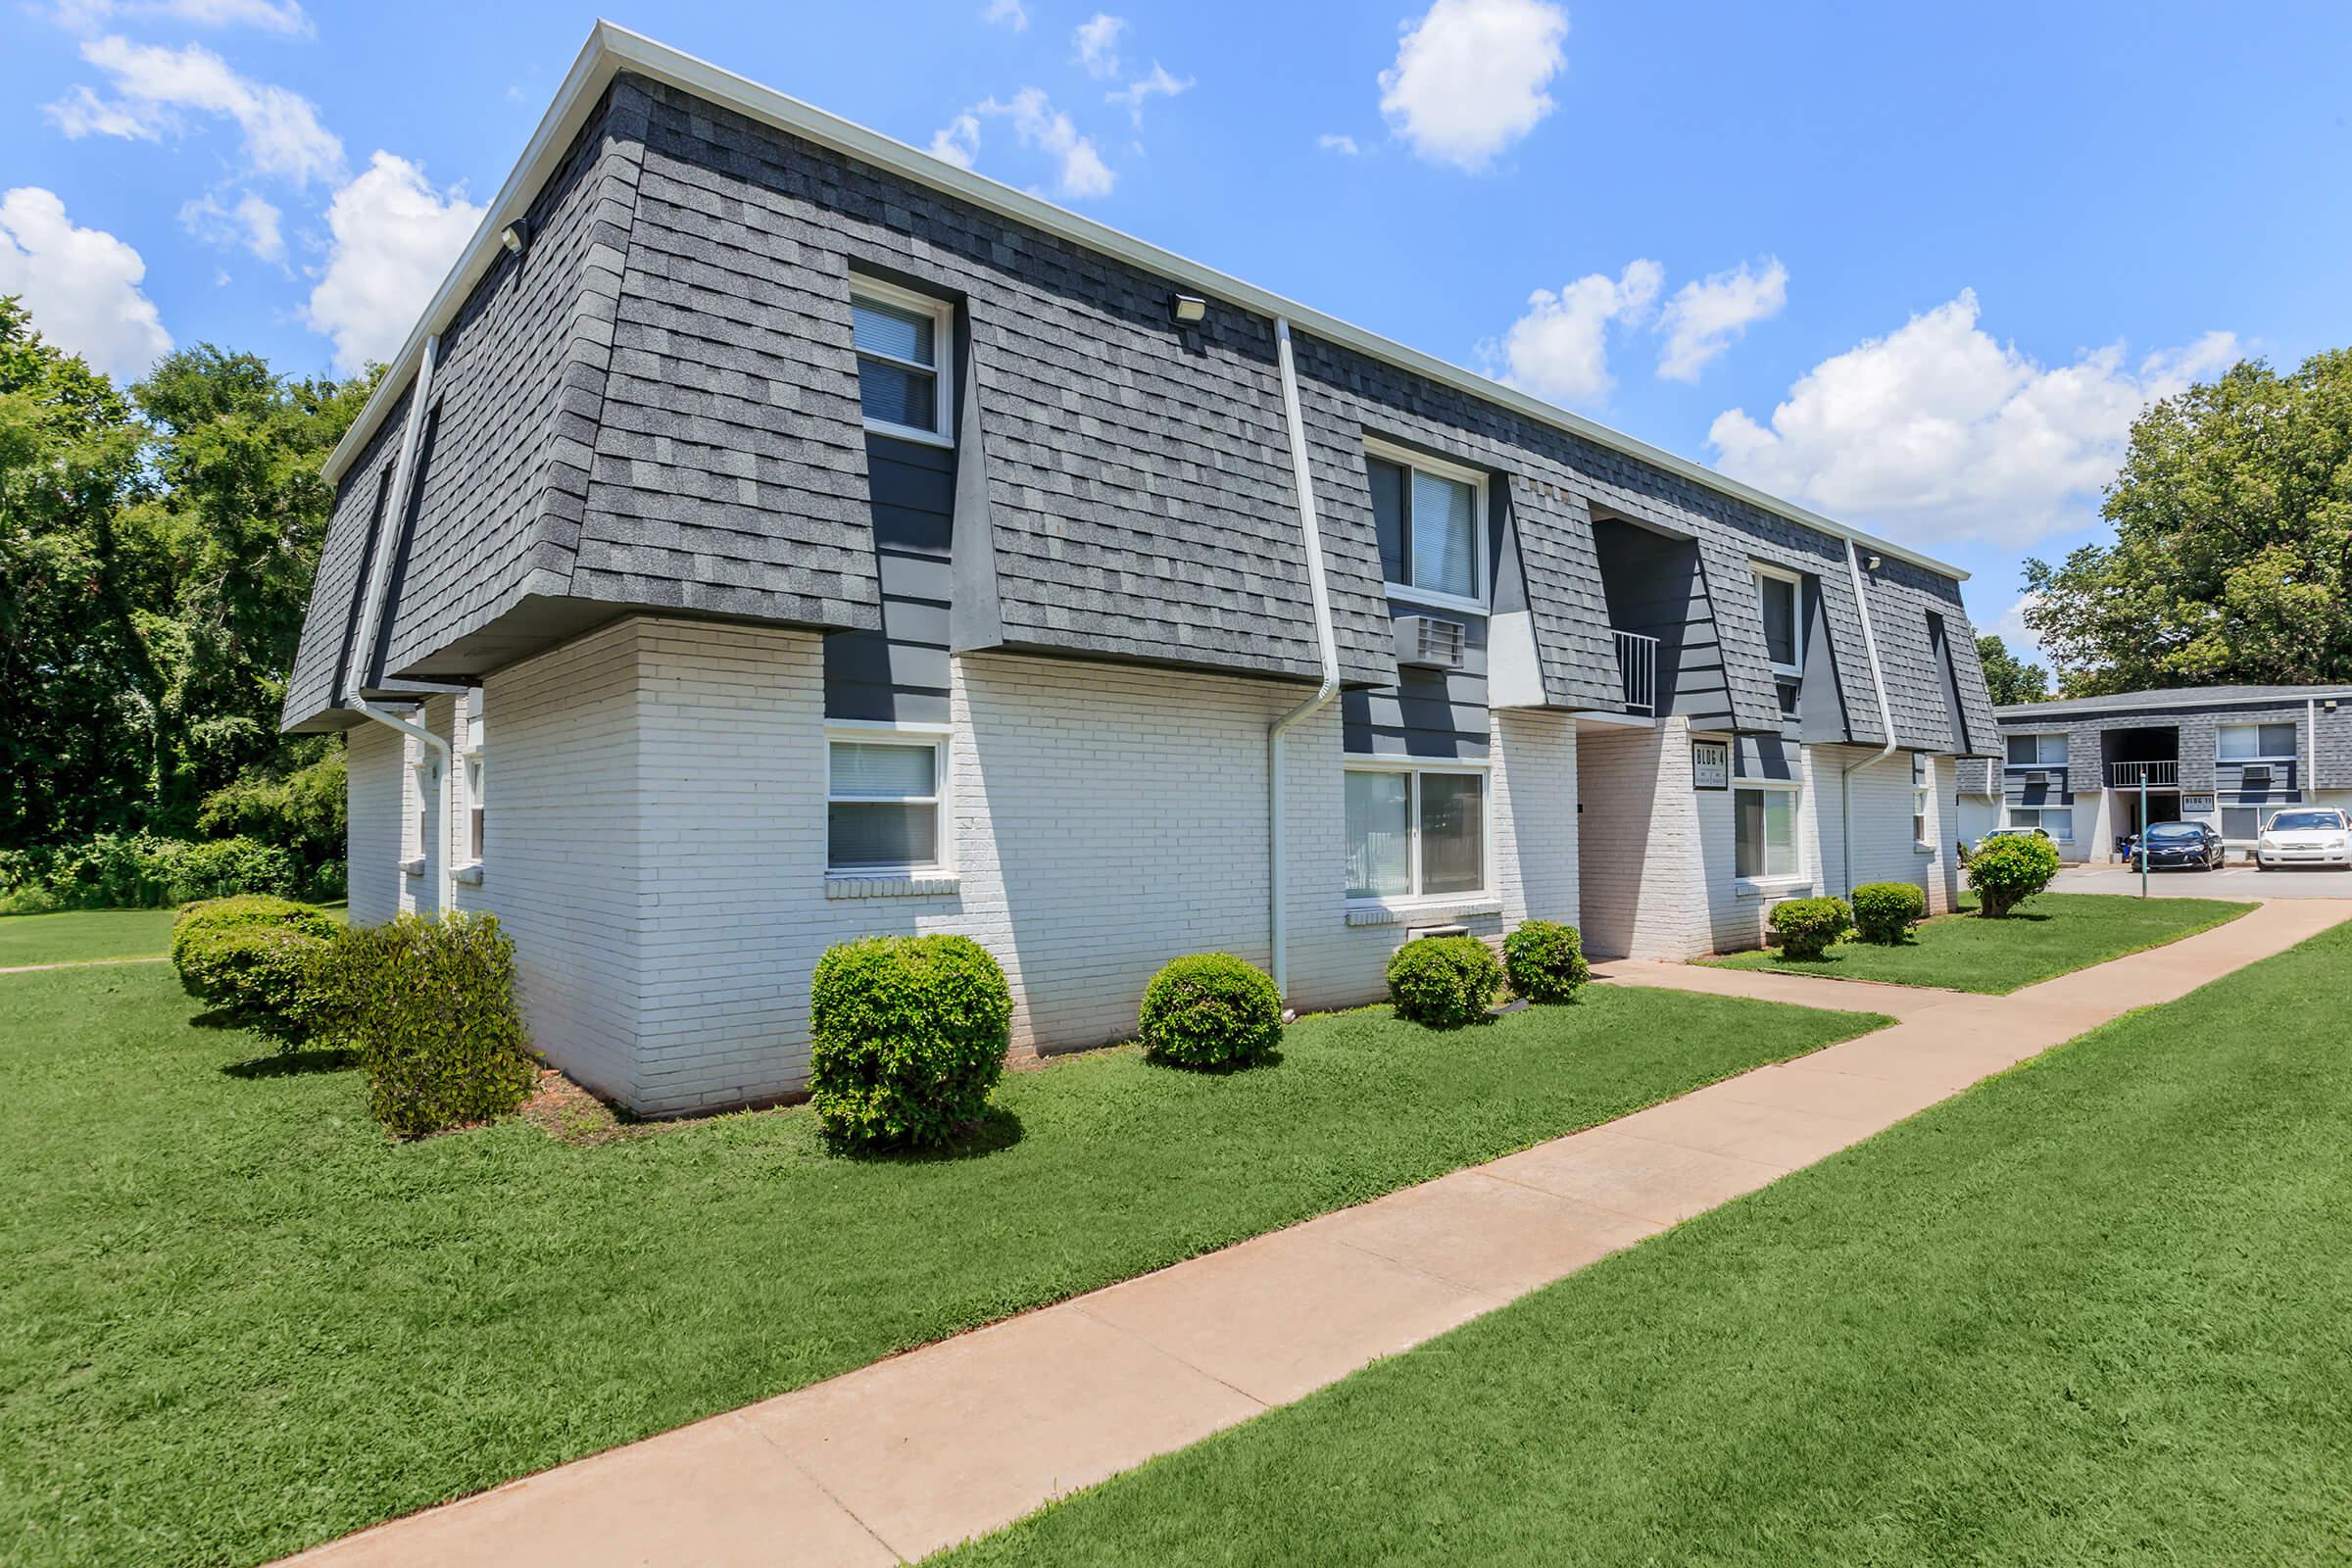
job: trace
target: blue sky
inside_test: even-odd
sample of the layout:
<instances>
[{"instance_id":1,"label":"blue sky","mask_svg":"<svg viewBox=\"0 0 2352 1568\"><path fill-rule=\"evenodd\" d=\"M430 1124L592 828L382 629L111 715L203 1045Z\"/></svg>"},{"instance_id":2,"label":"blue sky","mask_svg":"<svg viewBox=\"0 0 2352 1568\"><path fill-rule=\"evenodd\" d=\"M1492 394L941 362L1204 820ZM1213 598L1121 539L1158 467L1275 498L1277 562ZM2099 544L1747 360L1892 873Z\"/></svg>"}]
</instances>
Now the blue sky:
<instances>
[{"instance_id":1,"label":"blue sky","mask_svg":"<svg viewBox=\"0 0 2352 1568\"><path fill-rule=\"evenodd\" d=\"M2099 537L2095 501L2137 406L2248 353L2284 365L2352 341L2352 7L1608 5L1521 0L1399 0L1368 6L868 0L857 6L615 5L612 20L1196 258L1964 565L1978 622L1998 625L2019 598L2018 561ZM19 0L0 24L0 291L23 292L52 336L121 373L171 342L256 348L293 371L344 368L395 346L545 108L596 13L547 4L351 6L282 0Z\"/></svg>"}]
</instances>

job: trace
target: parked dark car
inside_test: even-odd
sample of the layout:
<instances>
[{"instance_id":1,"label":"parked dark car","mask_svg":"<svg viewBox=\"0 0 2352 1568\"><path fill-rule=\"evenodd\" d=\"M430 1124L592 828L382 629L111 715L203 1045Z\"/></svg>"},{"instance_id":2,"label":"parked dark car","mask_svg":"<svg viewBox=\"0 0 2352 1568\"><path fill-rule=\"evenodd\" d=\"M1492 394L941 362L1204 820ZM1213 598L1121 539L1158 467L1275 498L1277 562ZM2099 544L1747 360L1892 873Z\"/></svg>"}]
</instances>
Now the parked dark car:
<instances>
[{"instance_id":1,"label":"parked dark car","mask_svg":"<svg viewBox=\"0 0 2352 1568\"><path fill-rule=\"evenodd\" d=\"M2205 823L2185 821L2162 821L2150 824L2146 831L2148 868L2191 868L2208 871L2218 869L2224 861L2225 850L2221 835ZM2125 852L2130 864L2137 865L2141 847L2138 834L2125 840Z\"/></svg>"}]
</instances>

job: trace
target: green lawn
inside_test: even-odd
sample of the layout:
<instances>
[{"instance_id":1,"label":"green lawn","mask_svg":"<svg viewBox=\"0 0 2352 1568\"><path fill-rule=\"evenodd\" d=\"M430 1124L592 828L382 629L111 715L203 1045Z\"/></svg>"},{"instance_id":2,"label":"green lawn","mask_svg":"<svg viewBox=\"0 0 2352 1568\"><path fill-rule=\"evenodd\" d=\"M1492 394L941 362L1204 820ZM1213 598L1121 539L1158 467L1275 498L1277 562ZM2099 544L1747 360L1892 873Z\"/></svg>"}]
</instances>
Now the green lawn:
<instances>
[{"instance_id":1,"label":"green lawn","mask_svg":"<svg viewBox=\"0 0 2352 1568\"><path fill-rule=\"evenodd\" d=\"M0 917L0 967L33 964L164 956L169 951L171 927L177 913L174 909L79 911Z\"/></svg>"},{"instance_id":2,"label":"green lawn","mask_svg":"<svg viewBox=\"0 0 2352 1568\"><path fill-rule=\"evenodd\" d=\"M1761 950L1696 960L1715 966L2002 994L2078 969L2175 941L2239 917L2255 906L2248 903L2191 899L2147 899L2114 895L2043 894L2001 920L1986 920L1972 911L1928 921L1915 928L1911 940L1895 948L1857 943L1836 945L1818 960L1786 959L1775 950Z\"/></svg>"},{"instance_id":3,"label":"green lawn","mask_svg":"<svg viewBox=\"0 0 2352 1568\"><path fill-rule=\"evenodd\" d=\"M854 1367L892 1351L1425 1179L1873 1028L1885 1019L1625 987L1455 1034L1432 1034L1375 1009L1309 1019L1293 1029L1279 1064L1223 1078L1190 1075L1115 1051L1006 1076L993 1152L947 1161L864 1162L824 1158L805 1112L748 1114L580 1147L522 1123L391 1147L368 1118L354 1072L231 1073L259 1048L247 1035L189 1026L194 1004L164 966L49 971L0 978L0 1136L11 1193L0 1225L0 1556L18 1562L251 1561Z\"/></svg>"},{"instance_id":4,"label":"green lawn","mask_svg":"<svg viewBox=\"0 0 2352 1568\"><path fill-rule=\"evenodd\" d=\"M2343 926L2166 1006L2132 1015L1847 1151L1315 1396L1071 1499L968 1551L968 1561L1131 1563L2058 1564L2342 1562L2352 1546L2352 926Z\"/></svg>"}]
</instances>

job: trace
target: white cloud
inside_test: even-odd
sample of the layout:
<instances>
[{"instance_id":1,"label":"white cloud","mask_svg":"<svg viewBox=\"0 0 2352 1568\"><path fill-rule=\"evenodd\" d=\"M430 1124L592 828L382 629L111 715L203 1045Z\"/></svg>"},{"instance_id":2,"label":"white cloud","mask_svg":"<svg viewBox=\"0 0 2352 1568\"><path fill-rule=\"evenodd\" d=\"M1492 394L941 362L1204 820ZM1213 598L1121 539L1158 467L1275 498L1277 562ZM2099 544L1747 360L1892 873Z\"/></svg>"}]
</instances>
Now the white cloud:
<instances>
[{"instance_id":1,"label":"white cloud","mask_svg":"<svg viewBox=\"0 0 2352 1568\"><path fill-rule=\"evenodd\" d=\"M238 244L263 261L282 262L285 252L280 225L281 210L250 190L242 194L232 208L224 208L211 193L183 204L178 217L183 226L205 243L223 248Z\"/></svg>"},{"instance_id":2,"label":"white cloud","mask_svg":"<svg viewBox=\"0 0 2352 1568\"><path fill-rule=\"evenodd\" d=\"M1667 303L1659 326L1668 337L1656 371L1661 378L1695 381L1704 366L1730 346L1750 323L1776 316L1786 304L1788 270L1780 261L1768 257L1759 272L1746 264L1684 285Z\"/></svg>"},{"instance_id":3,"label":"white cloud","mask_svg":"<svg viewBox=\"0 0 2352 1568\"><path fill-rule=\"evenodd\" d=\"M1569 26L1565 11L1540 0L1435 0L1427 14L1404 28L1394 66L1380 74L1381 111L1420 156L1476 172L1530 131L1555 105L1544 89L1565 64L1561 44Z\"/></svg>"},{"instance_id":4,"label":"white cloud","mask_svg":"<svg viewBox=\"0 0 2352 1568\"><path fill-rule=\"evenodd\" d=\"M371 360L388 360L396 352L482 219L485 209L466 201L458 188L437 192L416 165L379 149L364 172L333 195L326 217L332 239L327 266L302 314L309 327L333 339L338 372L354 374Z\"/></svg>"},{"instance_id":5,"label":"white cloud","mask_svg":"<svg viewBox=\"0 0 2352 1568\"><path fill-rule=\"evenodd\" d=\"M1121 70L1116 41L1127 25L1125 19L1099 12L1075 29L1073 40L1077 60L1091 75L1100 78L1115 76Z\"/></svg>"},{"instance_id":6,"label":"white cloud","mask_svg":"<svg viewBox=\"0 0 2352 1568\"><path fill-rule=\"evenodd\" d=\"M1325 133L1318 137L1317 145L1320 149L1339 153L1345 156L1356 156L1361 150L1352 136L1339 133Z\"/></svg>"},{"instance_id":7,"label":"white cloud","mask_svg":"<svg viewBox=\"0 0 2352 1568\"><path fill-rule=\"evenodd\" d=\"M2119 466L2132 417L2146 405L2229 367L2240 354L2233 334L2212 331L2183 349L2153 354L2131 367L2120 344L2082 352L2072 364L2047 368L1981 330L1976 293L1965 289L1957 298L1816 366L1796 381L1763 425L1738 408L1718 416L1709 434L1724 471L1777 493L1931 546L1959 538L2020 546L2090 523L2092 499Z\"/></svg>"},{"instance_id":8,"label":"white cloud","mask_svg":"<svg viewBox=\"0 0 2352 1568\"><path fill-rule=\"evenodd\" d=\"M159 19L208 26L247 26L293 36L311 36L315 30L308 15L296 0L60 0L53 13L56 23L77 31L93 30L118 19Z\"/></svg>"},{"instance_id":9,"label":"white cloud","mask_svg":"<svg viewBox=\"0 0 2352 1568\"><path fill-rule=\"evenodd\" d=\"M86 41L80 49L85 60L108 74L118 97L104 101L85 86L75 86L66 99L47 107L47 112L69 137L96 134L151 139L185 133L187 112L230 119L242 132L245 157L255 172L281 175L300 185L315 179L339 179L345 164L342 143L320 121L316 106L291 90L243 78L217 54L193 43L178 49L131 43L118 35Z\"/></svg>"},{"instance_id":10,"label":"white cloud","mask_svg":"<svg viewBox=\"0 0 2352 1568\"><path fill-rule=\"evenodd\" d=\"M935 132L928 149L933 156L967 171L974 166L978 153L981 130L979 120L974 113L967 112L956 115L949 124Z\"/></svg>"},{"instance_id":11,"label":"white cloud","mask_svg":"<svg viewBox=\"0 0 2352 1568\"><path fill-rule=\"evenodd\" d=\"M1030 23L1022 0L990 0L989 6L980 14L984 23L1004 24L1016 31L1025 30Z\"/></svg>"},{"instance_id":12,"label":"white cloud","mask_svg":"<svg viewBox=\"0 0 2352 1568\"><path fill-rule=\"evenodd\" d=\"M145 373L156 358L172 349L173 340L162 325L156 306L140 291L146 266L136 249L110 233L72 224L61 198L41 187L19 187L0 196L0 295L21 295L35 327L52 344L87 359L93 367L125 381Z\"/></svg>"},{"instance_id":13,"label":"white cloud","mask_svg":"<svg viewBox=\"0 0 2352 1568\"><path fill-rule=\"evenodd\" d=\"M1090 138L1080 134L1068 114L1054 110L1042 89L1025 86L1007 102L991 98L956 116L933 136L929 149L933 155L966 170L975 166L981 139L981 117L1009 119L1021 146L1045 151L1056 161L1056 193L1068 200L1109 195L1116 178Z\"/></svg>"},{"instance_id":14,"label":"white cloud","mask_svg":"<svg viewBox=\"0 0 2352 1568\"><path fill-rule=\"evenodd\" d=\"M2025 662L2042 665L2046 670L2050 662L2025 618L2028 612L2037 603L2041 596L2030 590L2022 594L1993 623L1988 629L2001 637L2011 653Z\"/></svg>"},{"instance_id":15,"label":"white cloud","mask_svg":"<svg viewBox=\"0 0 2352 1568\"><path fill-rule=\"evenodd\" d=\"M1141 126L1144 102L1154 95L1172 97L1188 90L1196 84L1193 78L1175 78L1156 60L1148 74L1130 83L1126 88L1109 92L1105 96L1105 102L1126 106L1129 110L1134 123Z\"/></svg>"},{"instance_id":16,"label":"white cloud","mask_svg":"<svg viewBox=\"0 0 2352 1568\"><path fill-rule=\"evenodd\" d=\"M1497 343L1485 346L1483 353L1495 374L1509 385L1555 402L1594 402L1604 398L1614 383L1607 367L1607 332L1611 324L1637 323L1648 313L1663 285L1663 269L1654 261L1635 260L1614 280L1601 273L1587 274L1556 291L1539 289L1529 296L1528 308Z\"/></svg>"}]
</instances>

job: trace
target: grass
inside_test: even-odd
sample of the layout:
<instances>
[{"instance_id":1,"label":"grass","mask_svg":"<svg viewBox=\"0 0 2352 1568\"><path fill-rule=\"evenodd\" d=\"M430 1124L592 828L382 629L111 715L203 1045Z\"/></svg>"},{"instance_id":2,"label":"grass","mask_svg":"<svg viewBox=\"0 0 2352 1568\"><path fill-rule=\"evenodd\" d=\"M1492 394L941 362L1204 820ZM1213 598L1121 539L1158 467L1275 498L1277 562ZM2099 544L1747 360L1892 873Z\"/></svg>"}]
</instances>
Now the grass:
<instances>
[{"instance_id":1,"label":"grass","mask_svg":"<svg viewBox=\"0 0 2352 1568\"><path fill-rule=\"evenodd\" d=\"M0 967L104 959L160 956L168 953L171 929L176 909L78 911L0 917Z\"/></svg>"},{"instance_id":2,"label":"grass","mask_svg":"<svg viewBox=\"0 0 2352 1568\"><path fill-rule=\"evenodd\" d=\"M2122 1019L1881 1135L1317 1395L1073 1498L969 1549L956 1563L1503 1563L1906 1564L2310 1563L2345 1560L2352 1533L2352 1207L2344 1127L2352 1123L2351 926L2342 926L2170 1004Z\"/></svg>"},{"instance_id":3,"label":"grass","mask_svg":"<svg viewBox=\"0 0 2352 1568\"><path fill-rule=\"evenodd\" d=\"M1432 1034L1374 1009L1308 1019L1291 1030L1279 1064L1223 1077L1187 1074L1115 1050L1006 1077L989 1138L964 1158L870 1162L825 1158L804 1111L748 1114L575 1147L522 1122L394 1147L368 1121L357 1073L282 1069L246 1034L200 1028L168 967L58 970L0 979L0 1131L12 1194L0 1219L0 1551L9 1562L253 1561L839 1372L896 1350L1403 1186L1875 1028L1884 1019L1657 991L1595 988L1574 1006L1532 1009L1459 1034Z\"/></svg>"},{"instance_id":4,"label":"grass","mask_svg":"<svg viewBox=\"0 0 2352 1568\"><path fill-rule=\"evenodd\" d=\"M2115 895L2042 894L2001 920L1990 920L1971 911L1923 922L1904 944L1890 948L1851 942L1833 946L1819 960L1786 958L1776 950L1761 950L1697 960L1714 966L1941 988L1998 995L2082 968L2179 940L2237 918L2256 906L2249 903L2192 899L2147 899Z\"/></svg>"}]
</instances>

